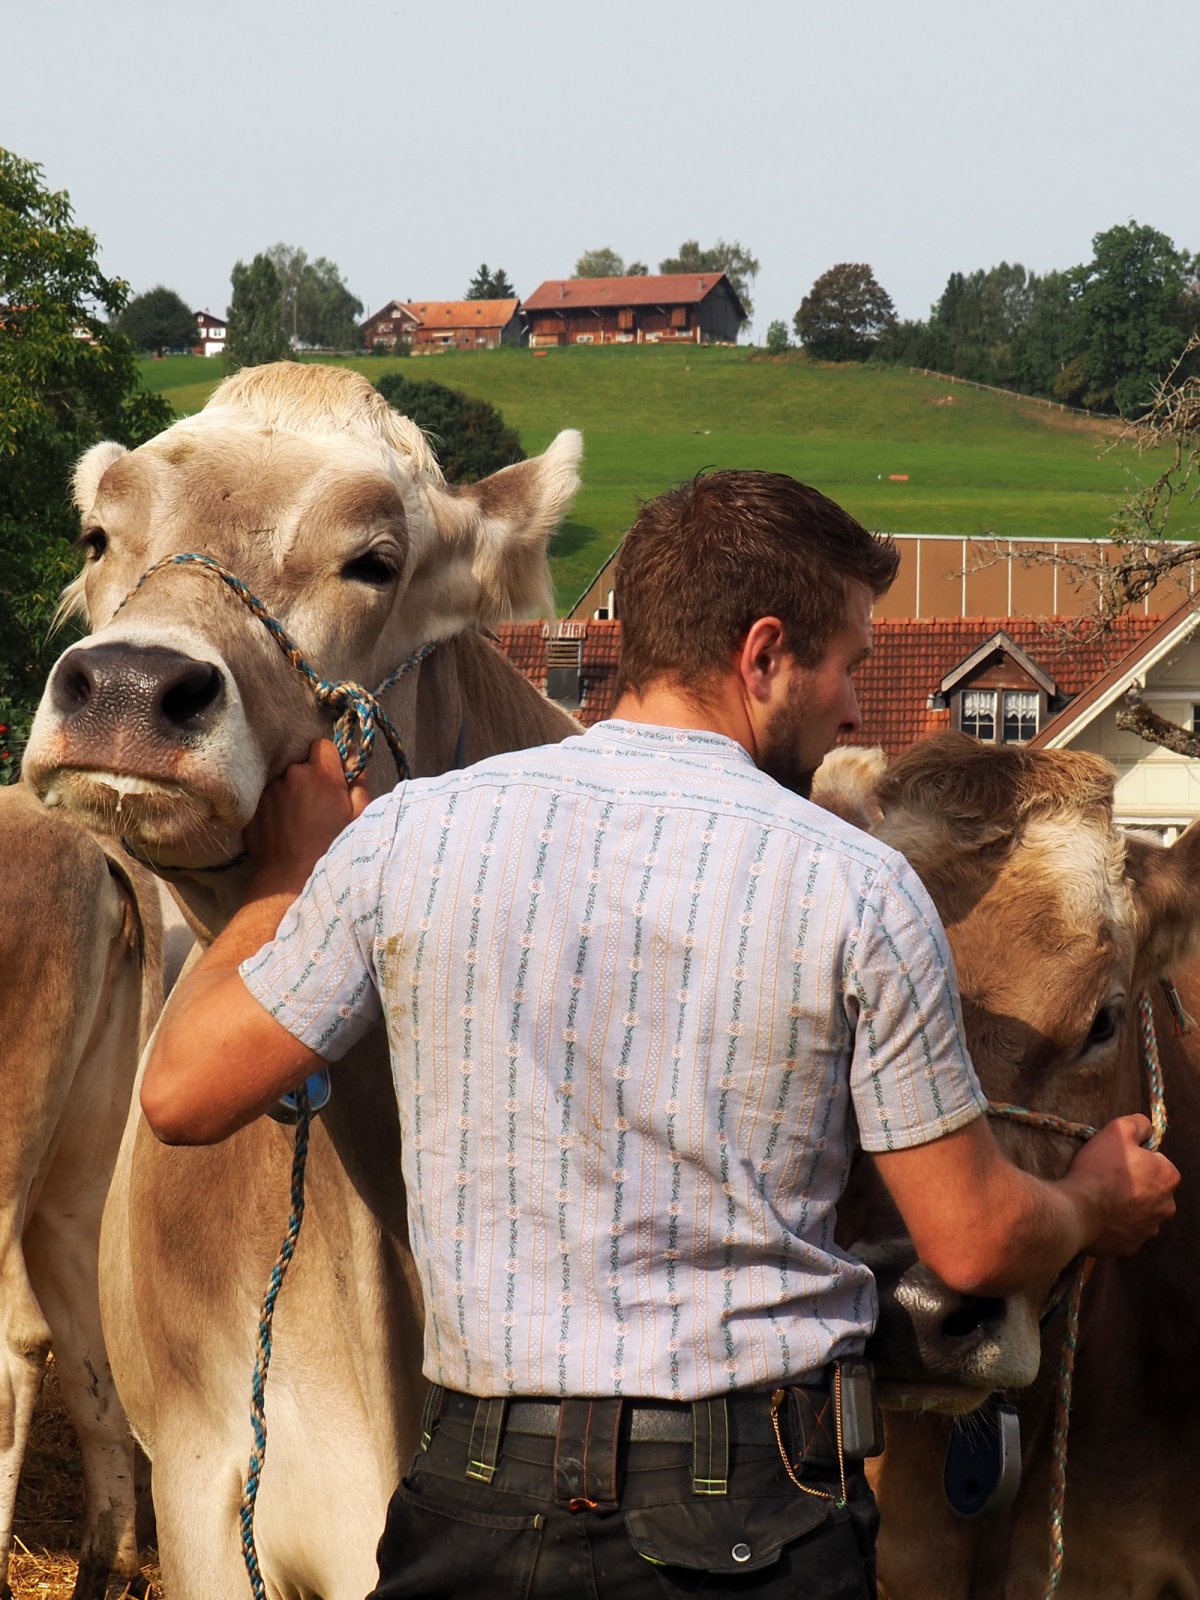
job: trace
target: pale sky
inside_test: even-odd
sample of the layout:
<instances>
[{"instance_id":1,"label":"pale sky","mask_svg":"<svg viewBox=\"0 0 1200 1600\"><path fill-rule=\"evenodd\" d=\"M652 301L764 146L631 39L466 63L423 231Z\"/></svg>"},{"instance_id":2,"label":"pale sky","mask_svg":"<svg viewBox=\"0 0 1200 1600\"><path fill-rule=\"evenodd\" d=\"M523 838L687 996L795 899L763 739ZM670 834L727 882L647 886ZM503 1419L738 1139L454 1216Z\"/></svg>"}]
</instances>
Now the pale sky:
<instances>
[{"instance_id":1,"label":"pale sky","mask_svg":"<svg viewBox=\"0 0 1200 1600\"><path fill-rule=\"evenodd\" d=\"M737 238L760 258L752 333L761 342L772 318L788 322L817 275L839 261L868 261L902 316L926 316L950 273L1017 259L1038 272L1089 260L1093 234L1130 219L1159 228L1181 248L1200 251L1200 153L1190 113L1200 35L1198 0L1012 0L984 5L966 0L721 0L514 1L421 7L382 0L214 0L188 7L162 0L49 0L7 9L0 66L0 144L42 165L51 187L69 190L77 219L98 236L104 269L142 290L164 282L197 309L225 310L232 264L281 241L333 259L369 314L392 298L459 298L480 261L505 269L524 298L546 277L568 276L583 249L607 245L654 268L685 239Z\"/></svg>"}]
</instances>

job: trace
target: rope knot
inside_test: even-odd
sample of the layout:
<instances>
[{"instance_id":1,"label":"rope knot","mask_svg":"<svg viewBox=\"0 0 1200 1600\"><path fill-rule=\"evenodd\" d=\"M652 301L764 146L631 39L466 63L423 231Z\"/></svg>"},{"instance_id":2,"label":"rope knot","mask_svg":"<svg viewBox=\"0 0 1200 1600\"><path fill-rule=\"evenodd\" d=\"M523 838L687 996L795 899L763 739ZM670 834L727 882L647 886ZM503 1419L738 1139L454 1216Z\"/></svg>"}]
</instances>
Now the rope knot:
<instances>
[{"instance_id":1,"label":"rope knot","mask_svg":"<svg viewBox=\"0 0 1200 1600\"><path fill-rule=\"evenodd\" d=\"M409 774L408 763L395 728L376 695L360 684L349 681L322 680L314 685L314 694L319 704L334 715L333 739L342 763L347 785L351 785L361 776L373 752L377 730L382 730L393 755L399 778L403 781Z\"/></svg>"}]
</instances>

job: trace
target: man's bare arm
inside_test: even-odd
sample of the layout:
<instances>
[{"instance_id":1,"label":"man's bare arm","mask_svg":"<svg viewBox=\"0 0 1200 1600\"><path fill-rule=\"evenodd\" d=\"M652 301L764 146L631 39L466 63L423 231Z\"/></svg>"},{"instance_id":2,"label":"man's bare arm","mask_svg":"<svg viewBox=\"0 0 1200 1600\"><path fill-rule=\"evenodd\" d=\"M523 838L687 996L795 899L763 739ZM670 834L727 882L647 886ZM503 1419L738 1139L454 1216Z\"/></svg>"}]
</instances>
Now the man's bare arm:
<instances>
[{"instance_id":1,"label":"man's bare arm","mask_svg":"<svg viewBox=\"0 0 1200 1600\"><path fill-rule=\"evenodd\" d=\"M245 902L197 963L176 986L156 1032L141 1089L141 1106L154 1133L166 1143L214 1143L249 1122L325 1063L300 1042L251 995L237 969L274 937L280 923L328 845L367 804L365 790L346 788L336 750L329 741L317 741L306 762L296 764L266 790L245 841L256 867Z\"/></svg>"},{"instance_id":2,"label":"man's bare arm","mask_svg":"<svg viewBox=\"0 0 1200 1600\"><path fill-rule=\"evenodd\" d=\"M875 1163L907 1226L919 1256L951 1287L965 1293L1002 1294L1056 1273L1076 1255L1130 1255L1174 1213L1173 1193L1180 1175L1168 1159L1141 1146L1151 1127L1145 1116L1133 1115L1115 1119L1082 1148L1062 1180L1042 1181L1011 1164L999 1149L985 1116L943 1138L911 1149L874 1154Z\"/></svg>"}]
</instances>

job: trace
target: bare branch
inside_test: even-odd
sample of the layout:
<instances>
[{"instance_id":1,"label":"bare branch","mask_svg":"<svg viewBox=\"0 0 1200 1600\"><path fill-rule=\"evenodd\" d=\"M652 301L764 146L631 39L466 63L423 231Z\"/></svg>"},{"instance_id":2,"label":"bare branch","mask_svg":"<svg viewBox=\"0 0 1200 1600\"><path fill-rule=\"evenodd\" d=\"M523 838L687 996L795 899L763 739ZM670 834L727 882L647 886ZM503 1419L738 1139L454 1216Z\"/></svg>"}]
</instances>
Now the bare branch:
<instances>
[{"instance_id":1,"label":"bare branch","mask_svg":"<svg viewBox=\"0 0 1200 1600\"><path fill-rule=\"evenodd\" d=\"M1187 757L1200 758L1200 734L1192 733L1162 717L1143 704L1137 703L1120 708L1116 714L1116 725L1120 729L1138 734L1142 739Z\"/></svg>"}]
</instances>

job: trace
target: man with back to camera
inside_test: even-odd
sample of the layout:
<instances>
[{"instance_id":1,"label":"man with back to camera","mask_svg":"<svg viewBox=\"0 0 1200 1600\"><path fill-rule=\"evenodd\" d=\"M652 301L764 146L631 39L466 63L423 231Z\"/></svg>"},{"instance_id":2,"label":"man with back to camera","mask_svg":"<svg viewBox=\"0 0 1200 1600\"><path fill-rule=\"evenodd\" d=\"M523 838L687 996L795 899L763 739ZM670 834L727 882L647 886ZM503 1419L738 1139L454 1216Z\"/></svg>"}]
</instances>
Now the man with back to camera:
<instances>
[{"instance_id":1,"label":"man with back to camera","mask_svg":"<svg viewBox=\"0 0 1200 1600\"><path fill-rule=\"evenodd\" d=\"M141 1089L150 1126L167 1142L215 1142L250 1120L385 1017L401 1118L411 1239L425 1297L426 1438L389 1509L374 1600L424 1595L655 1596L696 1591L837 1599L874 1595L875 1508L862 1471L873 1410L862 1350L876 1315L872 1275L833 1244L835 1213L857 1142L872 1152L923 1259L955 1289L996 1294L1056 1270L1077 1254L1128 1254L1172 1215L1176 1169L1140 1145L1150 1126L1140 1115L1110 1122L1053 1183L1013 1168L995 1144L965 1046L944 930L918 878L899 854L809 803L812 774L839 735L861 726L851 674L871 649L871 603L895 577L897 553L824 496L782 474L716 470L643 506L622 548L616 591L624 638L616 716L565 743L497 756L469 769L402 785L364 811L326 741L267 789L247 839L257 867L248 901L173 995ZM403 928L411 953L390 955Z\"/></svg>"}]
</instances>

